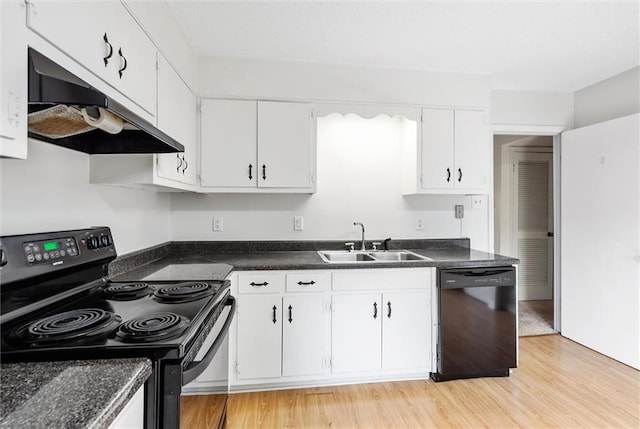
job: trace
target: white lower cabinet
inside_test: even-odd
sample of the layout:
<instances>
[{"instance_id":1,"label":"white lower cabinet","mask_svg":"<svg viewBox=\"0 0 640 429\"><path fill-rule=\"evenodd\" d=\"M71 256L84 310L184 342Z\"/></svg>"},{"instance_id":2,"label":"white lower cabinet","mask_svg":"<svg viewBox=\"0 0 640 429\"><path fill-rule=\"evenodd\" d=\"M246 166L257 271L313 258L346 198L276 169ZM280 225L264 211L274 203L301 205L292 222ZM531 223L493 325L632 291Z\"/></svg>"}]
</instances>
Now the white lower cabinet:
<instances>
[{"instance_id":1,"label":"white lower cabinet","mask_svg":"<svg viewBox=\"0 0 640 429\"><path fill-rule=\"evenodd\" d=\"M236 364L231 379L232 390L293 386L310 386L343 382L356 379L362 381L386 379L427 378L431 369L431 294L432 268L396 268L307 271L272 271L239 273L234 276L233 287L238 303L234 340L236 344L231 346L231 362Z\"/></svg>"},{"instance_id":2,"label":"white lower cabinet","mask_svg":"<svg viewBox=\"0 0 640 429\"><path fill-rule=\"evenodd\" d=\"M424 369L430 368L431 324L429 294L425 292L401 292L378 294L354 294L334 295L332 299L332 372L337 373L353 373L366 371Z\"/></svg>"},{"instance_id":3,"label":"white lower cabinet","mask_svg":"<svg viewBox=\"0 0 640 429\"><path fill-rule=\"evenodd\" d=\"M277 377L281 377L282 327L282 299L280 295L253 295L249 296L239 296L238 301L237 328L238 332L237 345L236 373L238 379L253 379Z\"/></svg>"},{"instance_id":4,"label":"white lower cabinet","mask_svg":"<svg viewBox=\"0 0 640 429\"><path fill-rule=\"evenodd\" d=\"M381 298L380 294L348 294L332 296L332 373L350 373L366 371L381 370L381 325L380 308Z\"/></svg>"}]
</instances>

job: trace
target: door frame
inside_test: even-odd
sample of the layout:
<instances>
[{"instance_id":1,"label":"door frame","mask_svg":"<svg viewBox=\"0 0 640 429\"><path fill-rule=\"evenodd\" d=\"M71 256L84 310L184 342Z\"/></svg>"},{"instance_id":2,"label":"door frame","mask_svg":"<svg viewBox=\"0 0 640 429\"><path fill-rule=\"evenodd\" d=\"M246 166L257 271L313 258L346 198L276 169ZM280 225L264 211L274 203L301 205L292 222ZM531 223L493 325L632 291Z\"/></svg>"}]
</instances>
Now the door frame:
<instances>
[{"instance_id":1,"label":"door frame","mask_svg":"<svg viewBox=\"0 0 640 429\"><path fill-rule=\"evenodd\" d=\"M560 202L561 185L560 182L560 171L561 167L560 160L561 132L568 130L566 126L522 125L496 124L491 126L492 132L492 150L493 148L493 136L498 135L546 136L551 136L553 140L553 207L554 222L553 271L554 321L554 331L561 332L560 304L561 296L560 292L561 288L560 273L562 268L560 262L560 246L562 235L560 224L561 209ZM495 226L494 213L494 186L492 182L489 198L489 240L490 248L494 249ZM492 171L496 168L492 163Z\"/></svg>"}]
</instances>

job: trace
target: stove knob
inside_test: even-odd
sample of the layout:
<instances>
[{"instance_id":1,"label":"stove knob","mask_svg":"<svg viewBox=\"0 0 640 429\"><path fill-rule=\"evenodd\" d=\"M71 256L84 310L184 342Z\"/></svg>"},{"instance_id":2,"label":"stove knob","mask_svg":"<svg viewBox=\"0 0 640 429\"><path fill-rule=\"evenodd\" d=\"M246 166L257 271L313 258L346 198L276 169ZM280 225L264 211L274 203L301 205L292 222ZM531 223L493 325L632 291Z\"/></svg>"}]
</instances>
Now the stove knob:
<instances>
[{"instance_id":1,"label":"stove knob","mask_svg":"<svg viewBox=\"0 0 640 429\"><path fill-rule=\"evenodd\" d=\"M99 245L99 242L97 237L92 237L87 240L87 245L90 250L97 249Z\"/></svg>"},{"instance_id":2,"label":"stove knob","mask_svg":"<svg viewBox=\"0 0 640 429\"><path fill-rule=\"evenodd\" d=\"M0 249L0 267L4 266L6 265L8 261L7 260L6 255L3 249Z\"/></svg>"},{"instance_id":3,"label":"stove knob","mask_svg":"<svg viewBox=\"0 0 640 429\"><path fill-rule=\"evenodd\" d=\"M100 241L101 247L105 247L109 246L110 242L109 237L110 236L104 235L100 237Z\"/></svg>"}]
</instances>

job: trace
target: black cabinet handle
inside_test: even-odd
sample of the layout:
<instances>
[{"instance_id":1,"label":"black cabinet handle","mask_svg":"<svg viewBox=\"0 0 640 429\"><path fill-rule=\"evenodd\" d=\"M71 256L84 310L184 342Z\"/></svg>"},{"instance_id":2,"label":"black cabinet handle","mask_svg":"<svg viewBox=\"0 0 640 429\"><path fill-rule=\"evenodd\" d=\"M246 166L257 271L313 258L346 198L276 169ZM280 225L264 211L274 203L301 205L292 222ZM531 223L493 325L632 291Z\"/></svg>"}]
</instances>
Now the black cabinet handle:
<instances>
[{"instance_id":1,"label":"black cabinet handle","mask_svg":"<svg viewBox=\"0 0 640 429\"><path fill-rule=\"evenodd\" d=\"M266 180L266 166L267 165L263 164L262 169L262 176L263 180Z\"/></svg>"},{"instance_id":2,"label":"black cabinet handle","mask_svg":"<svg viewBox=\"0 0 640 429\"><path fill-rule=\"evenodd\" d=\"M289 317L288 319L289 323L292 323L292 307L290 304L288 308L289 313Z\"/></svg>"},{"instance_id":3,"label":"black cabinet handle","mask_svg":"<svg viewBox=\"0 0 640 429\"><path fill-rule=\"evenodd\" d=\"M458 182L461 182L462 178L462 171L459 167L458 171L459 175L458 178Z\"/></svg>"},{"instance_id":4,"label":"black cabinet handle","mask_svg":"<svg viewBox=\"0 0 640 429\"><path fill-rule=\"evenodd\" d=\"M274 324L277 322L276 314L277 312L277 307L274 305L272 309L273 311L273 316L272 320Z\"/></svg>"},{"instance_id":5,"label":"black cabinet handle","mask_svg":"<svg viewBox=\"0 0 640 429\"><path fill-rule=\"evenodd\" d=\"M388 312L387 317L390 318L391 318L391 314L392 312L391 308L391 304L389 300L387 304L388 308Z\"/></svg>"},{"instance_id":6,"label":"black cabinet handle","mask_svg":"<svg viewBox=\"0 0 640 429\"><path fill-rule=\"evenodd\" d=\"M448 168L446 169L447 173L447 177L446 181L449 182L450 182L451 176L451 172L450 168Z\"/></svg>"},{"instance_id":7,"label":"black cabinet handle","mask_svg":"<svg viewBox=\"0 0 640 429\"><path fill-rule=\"evenodd\" d=\"M182 167L182 162L183 160L181 159L179 154L176 154L177 158L177 165L176 170L178 174L180 171L181 165Z\"/></svg>"},{"instance_id":8,"label":"black cabinet handle","mask_svg":"<svg viewBox=\"0 0 640 429\"><path fill-rule=\"evenodd\" d=\"M124 60L124 64L123 64L122 68L119 69L119 77L122 78L124 70L127 68L127 60L124 56L120 47L118 52L121 58L122 59Z\"/></svg>"},{"instance_id":9,"label":"black cabinet handle","mask_svg":"<svg viewBox=\"0 0 640 429\"><path fill-rule=\"evenodd\" d=\"M105 57L103 57L103 62L104 60L105 67L107 67L110 57L111 58L113 54L113 48L109 41L106 33L104 33L103 38L103 39L109 50Z\"/></svg>"},{"instance_id":10,"label":"black cabinet handle","mask_svg":"<svg viewBox=\"0 0 640 429\"><path fill-rule=\"evenodd\" d=\"M374 311L373 318L376 319L378 314L377 303L375 302L373 303Z\"/></svg>"},{"instance_id":11,"label":"black cabinet handle","mask_svg":"<svg viewBox=\"0 0 640 429\"><path fill-rule=\"evenodd\" d=\"M316 284L315 283L315 281L306 282L300 281L296 284L303 286L312 285Z\"/></svg>"},{"instance_id":12,"label":"black cabinet handle","mask_svg":"<svg viewBox=\"0 0 640 429\"><path fill-rule=\"evenodd\" d=\"M249 164L248 168L249 170L249 174L248 176L249 180L252 180L252 168L253 168L252 164Z\"/></svg>"},{"instance_id":13,"label":"black cabinet handle","mask_svg":"<svg viewBox=\"0 0 640 429\"><path fill-rule=\"evenodd\" d=\"M182 160L184 164L184 166L182 170L183 175L184 174L186 169L188 168L188 163L184 157L184 156L183 154Z\"/></svg>"},{"instance_id":14,"label":"black cabinet handle","mask_svg":"<svg viewBox=\"0 0 640 429\"><path fill-rule=\"evenodd\" d=\"M250 286L255 287L263 287L268 285L270 283L266 282L260 283L251 282L250 285Z\"/></svg>"}]
</instances>

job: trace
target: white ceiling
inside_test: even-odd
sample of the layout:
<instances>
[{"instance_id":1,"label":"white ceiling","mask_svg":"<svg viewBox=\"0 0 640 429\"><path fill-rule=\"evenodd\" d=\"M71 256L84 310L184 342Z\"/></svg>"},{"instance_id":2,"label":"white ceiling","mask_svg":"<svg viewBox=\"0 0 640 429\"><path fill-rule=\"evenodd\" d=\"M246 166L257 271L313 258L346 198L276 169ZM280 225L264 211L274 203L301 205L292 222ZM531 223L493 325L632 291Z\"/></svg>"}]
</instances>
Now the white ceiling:
<instances>
[{"instance_id":1,"label":"white ceiling","mask_svg":"<svg viewBox=\"0 0 640 429\"><path fill-rule=\"evenodd\" d=\"M557 91L574 91L640 65L640 1L613 2L577 1L500 2L372 1L262 1L254 2L238 1L168 0L188 39L198 54L222 57L281 60L410 69L464 72L491 74L494 89Z\"/></svg>"}]
</instances>

